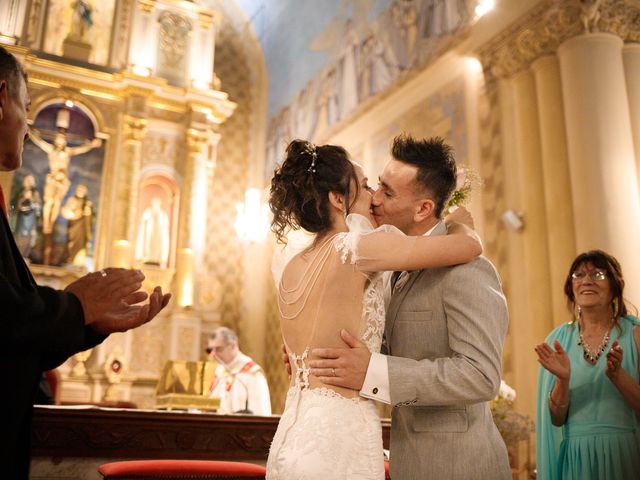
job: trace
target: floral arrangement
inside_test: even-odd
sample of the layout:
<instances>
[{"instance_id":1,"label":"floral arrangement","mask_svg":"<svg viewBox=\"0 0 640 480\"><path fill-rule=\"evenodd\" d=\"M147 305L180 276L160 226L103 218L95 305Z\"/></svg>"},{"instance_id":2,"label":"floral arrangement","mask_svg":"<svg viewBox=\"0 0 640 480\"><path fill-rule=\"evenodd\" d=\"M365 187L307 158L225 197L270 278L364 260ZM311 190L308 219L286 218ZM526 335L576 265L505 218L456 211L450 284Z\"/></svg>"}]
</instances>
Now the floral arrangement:
<instances>
[{"instance_id":1,"label":"floral arrangement","mask_svg":"<svg viewBox=\"0 0 640 480\"><path fill-rule=\"evenodd\" d=\"M529 439L530 435L535 429L534 423L529 416L514 411L513 406L516 396L516 391L503 381L501 383L498 395L494 400L490 402L490 406L494 421L508 448L516 446L519 441L525 440Z\"/></svg>"},{"instance_id":2,"label":"floral arrangement","mask_svg":"<svg viewBox=\"0 0 640 480\"><path fill-rule=\"evenodd\" d=\"M465 204L468 202L470 195L474 188L482 185L482 180L476 171L468 167L460 166L457 168L456 181L456 187L447 204L445 210L449 210L450 208Z\"/></svg>"}]
</instances>

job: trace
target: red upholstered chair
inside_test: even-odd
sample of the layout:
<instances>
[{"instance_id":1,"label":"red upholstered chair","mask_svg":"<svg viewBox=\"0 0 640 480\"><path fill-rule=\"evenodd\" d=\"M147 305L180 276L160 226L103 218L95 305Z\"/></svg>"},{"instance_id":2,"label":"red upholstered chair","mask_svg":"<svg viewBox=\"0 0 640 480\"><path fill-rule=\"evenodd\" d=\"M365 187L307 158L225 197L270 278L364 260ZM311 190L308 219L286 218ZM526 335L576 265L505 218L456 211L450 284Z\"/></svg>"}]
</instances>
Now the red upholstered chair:
<instances>
[{"instance_id":1,"label":"red upholstered chair","mask_svg":"<svg viewBox=\"0 0 640 480\"><path fill-rule=\"evenodd\" d=\"M114 462L101 465L98 470L105 480L149 480L160 479L164 480L207 479L214 479L218 480L225 479L264 480L266 472L264 467L249 463L226 461L180 460L136 460L134 461L126 461Z\"/></svg>"}]
</instances>

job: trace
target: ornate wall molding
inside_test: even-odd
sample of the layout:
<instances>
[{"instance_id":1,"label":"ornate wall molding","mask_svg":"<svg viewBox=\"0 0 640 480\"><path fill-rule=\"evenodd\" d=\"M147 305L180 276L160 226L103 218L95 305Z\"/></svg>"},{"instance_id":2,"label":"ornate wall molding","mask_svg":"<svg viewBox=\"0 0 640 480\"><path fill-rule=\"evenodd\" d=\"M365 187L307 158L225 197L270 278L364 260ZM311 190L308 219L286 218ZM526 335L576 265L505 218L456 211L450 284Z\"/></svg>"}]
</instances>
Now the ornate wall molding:
<instances>
[{"instance_id":1,"label":"ornate wall molding","mask_svg":"<svg viewBox=\"0 0 640 480\"><path fill-rule=\"evenodd\" d=\"M579 0L546 0L537 5L510 27L479 48L477 52L489 79L508 77L526 68L539 57L555 53L560 44L570 38L592 31L611 33L616 35L628 42L636 42L640 40L640 2L633 0L604 0L599 4L597 13L587 10Z\"/></svg>"}]
</instances>

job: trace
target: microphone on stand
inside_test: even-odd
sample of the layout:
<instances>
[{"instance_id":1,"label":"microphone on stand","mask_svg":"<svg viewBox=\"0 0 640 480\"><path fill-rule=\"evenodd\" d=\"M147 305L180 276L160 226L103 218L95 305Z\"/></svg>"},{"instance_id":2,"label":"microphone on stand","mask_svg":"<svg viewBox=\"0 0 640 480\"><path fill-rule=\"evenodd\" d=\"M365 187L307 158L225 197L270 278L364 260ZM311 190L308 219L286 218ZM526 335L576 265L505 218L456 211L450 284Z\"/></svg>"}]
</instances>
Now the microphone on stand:
<instances>
[{"instance_id":1,"label":"microphone on stand","mask_svg":"<svg viewBox=\"0 0 640 480\"><path fill-rule=\"evenodd\" d=\"M249 409L248 405L249 401L249 391L247 385L239 378L237 373L233 373L229 367L223 362L219 359L217 355L213 354L216 360L234 379L234 380L241 384L244 389L245 393L245 405L244 409L239 410L232 413L239 414L253 414L253 411Z\"/></svg>"}]
</instances>

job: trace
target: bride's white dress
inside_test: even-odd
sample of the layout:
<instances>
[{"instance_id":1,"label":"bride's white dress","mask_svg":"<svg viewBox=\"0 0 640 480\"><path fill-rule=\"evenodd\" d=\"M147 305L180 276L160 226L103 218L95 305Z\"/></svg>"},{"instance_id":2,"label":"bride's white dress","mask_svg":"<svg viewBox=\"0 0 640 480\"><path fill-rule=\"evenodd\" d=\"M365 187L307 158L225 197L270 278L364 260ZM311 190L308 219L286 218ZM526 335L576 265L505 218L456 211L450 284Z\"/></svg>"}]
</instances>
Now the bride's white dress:
<instances>
[{"instance_id":1,"label":"bride's white dress","mask_svg":"<svg viewBox=\"0 0 640 480\"><path fill-rule=\"evenodd\" d=\"M283 333L293 371L292 384L287 395L285 408L272 443L267 463L267 479L308 480L314 479L379 480L384 478L383 448L380 420L374 402L355 395L348 397L317 383L310 385L308 356L311 349L322 344L300 344L299 351L293 351L287 337L287 330L283 324ZM368 220L361 216L350 215L348 219L349 232L339 233L327 241L326 252L320 246L318 255L325 258L312 263L308 273L302 280L308 283L307 291L321 290L320 299L327 299L323 294L328 287L319 280L321 270L331 270L331 258L348 268L333 276L329 275L329 282L340 280L347 282L366 277L363 283L359 336L371 352L379 352L384 331L385 313L383 296L384 286L382 274L357 272L354 266L358 258L358 246L361 235L378 231L396 230L386 225L374 230ZM317 339L322 330L328 328L339 332L339 323L327 324L313 315L310 340ZM309 300L310 295L287 297L282 293L294 291L283 288L284 282L279 282L280 303L291 305ZM327 318L339 320L342 308ZM283 323L292 318L283 313ZM353 279L345 278L351 271L354 275ZM310 308L323 308L313 304ZM301 290L306 289L303 282Z\"/></svg>"}]
</instances>

